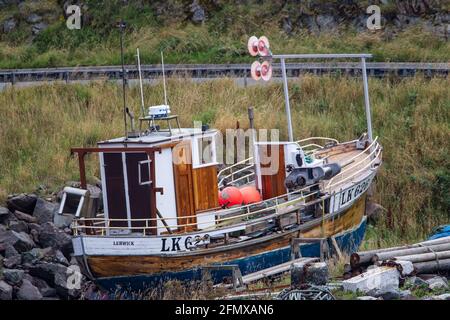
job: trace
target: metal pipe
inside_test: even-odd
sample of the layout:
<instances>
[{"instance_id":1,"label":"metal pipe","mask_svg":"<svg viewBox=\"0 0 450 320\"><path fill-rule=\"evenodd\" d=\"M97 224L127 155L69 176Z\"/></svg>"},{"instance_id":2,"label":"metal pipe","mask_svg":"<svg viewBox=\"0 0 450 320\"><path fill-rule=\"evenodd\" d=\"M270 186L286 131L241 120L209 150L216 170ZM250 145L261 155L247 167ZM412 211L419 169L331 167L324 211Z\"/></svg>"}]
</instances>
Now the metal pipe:
<instances>
[{"instance_id":1,"label":"metal pipe","mask_svg":"<svg viewBox=\"0 0 450 320\"><path fill-rule=\"evenodd\" d=\"M121 54L122 74L123 99L123 109L124 127L124 135L126 141L128 135L127 128L127 122L126 101L126 89L125 68L124 60L123 39L123 30L125 29L126 25L124 21L123 20L119 22L118 26L120 30L120 40Z\"/></svg>"},{"instance_id":2,"label":"metal pipe","mask_svg":"<svg viewBox=\"0 0 450 320\"><path fill-rule=\"evenodd\" d=\"M268 56L268 58L282 59L329 59L350 58L372 58L372 54L282 54L280 55L276 55Z\"/></svg>"},{"instance_id":3,"label":"metal pipe","mask_svg":"<svg viewBox=\"0 0 450 320\"><path fill-rule=\"evenodd\" d=\"M286 115L288 128L288 138L290 142L294 141L293 134L290 109L289 96L288 85L286 72L285 59L281 57L281 66L282 70L283 84L285 100Z\"/></svg>"},{"instance_id":4,"label":"metal pipe","mask_svg":"<svg viewBox=\"0 0 450 320\"><path fill-rule=\"evenodd\" d=\"M145 117L145 107L143 89L142 76L140 60L140 55L139 48L137 48L137 58L139 77L140 90L141 98L141 106L142 116Z\"/></svg>"},{"instance_id":5,"label":"metal pipe","mask_svg":"<svg viewBox=\"0 0 450 320\"><path fill-rule=\"evenodd\" d=\"M361 58L362 69L364 88L365 109L366 114L367 126L367 127L369 139L371 141L373 141L372 132L371 115L370 104L368 88L368 82L366 64L365 57Z\"/></svg>"}]
</instances>

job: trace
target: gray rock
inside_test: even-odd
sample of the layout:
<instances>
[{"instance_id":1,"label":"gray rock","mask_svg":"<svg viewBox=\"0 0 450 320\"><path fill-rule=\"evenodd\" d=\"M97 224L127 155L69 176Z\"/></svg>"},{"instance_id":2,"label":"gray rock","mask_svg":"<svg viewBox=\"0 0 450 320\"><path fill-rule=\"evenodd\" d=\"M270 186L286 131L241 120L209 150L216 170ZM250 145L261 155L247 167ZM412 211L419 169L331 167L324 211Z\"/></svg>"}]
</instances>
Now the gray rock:
<instances>
[{"instance_id":1,"label":"gray rock","mask_svg":"<svg viewBox=\"0 0 450 320\"><path fill-rule=\"evenodd\" d=\"M29 214L24 213L18 210L17 209L14 213L15 217L19 220L29 223L36 223L37 221L37 219Z\"/></svg>"},{"instance_id":2,"label":"gray rock","mask_svg":"<svg viewBox=\"0 0 450 320\"><path fill-rule=\"evenodd\" d=\"M31 24L34 24L42 21L42 17L39 15L35 13L31 13L26 19L27 22Z\"/></svg>"},{"instance_id":3,"label":"gray rock","mask_svg":"<svg viewBox=\"0 0 450 320\"><path fill-rule=\"evenodd\" d=\"M316 18L316 22L318 26L320 31L323 32L335 31L338 25L333 15L318 15Z\"/></svg>"},{"instance_id":4,"label":"gray rock","mask_svg":"<svg viewBox=\"0 0 450 320\"><path fill-rule=\"evenodd\" d=\"M300 28L306 29L310 32L315 34L319 33L320 30L318 25L316 21L312 16L304 14L301 14L297 22Z\"/></svg>"},{"instance_id":5,"label":"gray rock","mask_svg":"<svg viewBox=\"0 0 450 320\"><path fill-rule=\"evenodd\" d=\"M2 207L0 207L0 223L2 223L6 221L9 217L10 216L10 212L8 208Z\"/></svg>"},{"instance_id":6,"label":"gray rock","mask_svg":"<svg viewBox=\"0 0 450 320\"><path fill-rule=\"evenodd\" d=\"M444 289L448 289L449 288L448 284L447 279L442 277L437 276L427 280L426 281L428 285L429 289L434 290Z\"/></svg>"},{"instance_id":7,"label":"gray rock","mask_svg":"<svg viewBox=\"0 0 450 320\"><path fill-rule=\"evenodd\" d=\"M17 21L13 18L10 18L3 22L3 24L2 28L4 33L7 34L11 32L15 29L17 25Z\"/></svg>"},{"instance_id":8,"label":"gray rock","mask_svg":"<svg viewBox=\"0 0 450 320\"><path fill-rule=\"evenodd\" d=\"M287 34L291 34L293 30L292 22L290 18L291 17L284 17L282 21L282 27L285 33Z\"/></svg>"},{"instance_id":9,"label":"gray rock","mask_svg":"<svg viewBox=\"0 0 450 320\"><path fill-rule=\"evenodd\" d=\"M51 253L53 253L53 261L66 266L69 266L69 262L60 250L55 250Z\"/></svg>"},{"instance_id":10,"label":"gray rock","mask_svg":"<svg viewBox=\"0 0 450 320\"><path fill-rule=\"evenodd\" d=\"M201 5L199 4L197 0L194 0L192 4L190 6L190 10L192 14L192 16L191 20L195 23L201 23L205 21L206 17L205 11Z\"/></svg>"},{"instance_id":11,"label":"gray rock","mask_svg":"<svg viewBox=\"0 0 450 320\"><path fill-rule=\"evenodd\" d=\"M48 222L44 224L43 223L41 232L39 234L39 242L42 247L51 247L56 248L62 251L62 252L66 257L70 257L70 255L73 251L71 237L63 231L56 228L54 224L50 222Z\"/></svg>"},{"instance_id":12,"label":"gray rock","mask_svg":"<svg viewBox=\"0 0 450 320\"><path fill-rule=\"evenodd\" d=\"M413 277L408 277L405 282L405 286L416 288L422 287L423 288L428 288L428 283L424 280L416 276L411 276Z\"/></svg>"},{"instance_id":13,"label":"gray rock","mask_svg":"<svg viewBox=\"0 0 450 320\"><path fill-rule=\"evenodd\" d=\"M39 243L39 234L42 229L43 228L39 225L34 223L30 224L28 226L30 230L30 235L35 243Z\"/></svg>"},{"instance_id":14,"label":"gray rock","mask_svg":"<svg viewBox=\"0 0 450 320\"><path fill-rule=\"evenodd\" d=\"M33 216L37 219L37 224L42 224L48 222L53 222L53 218L54 214L57 209L57 205L39 198L36 203L36 205L33 212Z\"/></svg>"},{"instance_id":15,"label":"gray rock","mask_svg":"<svg viewBox=\"0 0 450 320\"><path fill-rule=\"evenodd\" d=\"M24 212L22 213L32 214L33 211L37 200L37 196L34 194L19 194L21 195L14 196L8 199L7 202L7 207L12 211L18 210L19 211Z\"/></svg>"},{"instance_id":16,"label":"gray rock","mask_svg":"<svg viewBox=\"0 0 450 320\"><path fill-rule=\"evenodd\" d=\"M22 232L27 233L29 232L29 228L27 223L23 221L12 221L9 225L9 229L19 233Z\"/></svg>"},{"instance_id":17,"label":"gray rock","mask_svg":"<svg viewBox=\"0 0 450 320\"><path fill-rule=\"evenodd\" d=\"M11 285L20 285L25 274L23 270L17 269L4 269L3 272L3 276L5 281L9 283Z\"/></svg>"},{"instance_id":18,"label":"gray rock","mask_svg":"<svg viewBox=\"0 0 450 320\"><path fill-rule=\"evenodd\" d=\"M7 243L11 245L19 252L24 252L30 250L34 247L35 247L35 243L34 242L29 235L23 232L17 232L13 230L10 230L4 233L0 233L0 242L2 242Z\"/></svg>"},{"instance_id":19,"label":"gray rock","mask_svg":"<svg viewBox=\"0 0 450 320\"><path fill-rule=\"evenodd\" d=\"M38 288L43 297L55 297L56 295L56 291L55 289L50 287L45 280L35 277L30 276L32 275L26 274L25 273L24 279L26 279L30 281L34 286Z\"/></svg>"},{"instance_id":20,"label":"gray rock","mask_svg":"<svg viewBox=\"0 0 450 320\"><path fill-rule=\"evenodd\" d=\"M38 278L34 278L32 282L39 290L41 293L43 297L53 297L57 295L56 289L52 288L48 285L46 281L43 280Z\"/></svg>"},{"instance_id":21,"label":"gray rock","mask_svg":"<svg viewBox=\"0 0 450 320\"><path fill-rule=\"evenodd\" d=\"M11 244L7 243L5 244L4 245L4 250L0 250L3 252L4 252L4 257L7 258L20 254L17 251Z\"/></svg>"},{"instance_id":22,"label":"gray rock","mask_svg":"<svg viewBox=\"0 0 450 320\"><path fill-rule=\"evenodd\" d=\"M377 289L373 289L369 291L368 290L367 295L377 298L381 298L384 300L397 300L401 298L401 295L400 290L391 289L383 290Z\"/></svg>"},{"instance_id":23,"label":"gray rock","mask_svg":"<svg viewBox=\"0 0 450 320\"><path fill-rule=\"evenodd\" d=\"M31 250L35 245L35 244L29 235L23 232L16 232L12 230L7 231L7 232L0 234L0 242L3 242L11 244L18 252L23 252Z\"/></svg>"},{"instance_id":24,"label":"gray rock","mask_svg":"<svg viewBox=\"0 0 450 320\"><path fill-rule=\"evenodd\" d=\"M23 279L22 284L19 289L17 293L17 296L18 300L41 300L43 297L38 288L33 285L29 280L25 279Z\"/></svg>"},{"instance_id":25,"label":"gray rock","mask_svg":"<svg viewBox=\"0 0 450 320\"><path fill-rule=\"evenodd\" d=\"M54 217L53 221L56 227L61 228L71 227L70 226L75 216L71 214L55 214Z\"/></svg>"},{"instance_id":26,"label":"gray rock","mask_svg":"<svg viewBox=\"0 0 450 320\"><path fill-rule=\"evenodd\" d=\"M22 260L24 264L33 264L39 261L45 257L47 253L51 251L51 248L47 248L43 249L39 248L33 248L32 250L22 253Z\"/></svg>"},{"instance_id":27,"label":"gray rock","mask_svg":"<svg viewBox=\"0 0 450 320\"><path fill-rule=\"evenodd\" d=\"M39 23L35 24L32 27L32 33L33 35L37 35L49 27L48 26L46 23L42 22Z\"/></svg>"},{"instance_id":28,"label":"gray rock","mask_svg":"<svg viewBox=\"0 0 450 320\"><path fill-rule=\"evenodd\" d=\"M29 269L30 274L36 277L40 278L44 280L51 286L55 287L57 294L62 298L66 299L71 298L78 298L81 292L78 288L73 289L68 287L69 283L68 278L71 274L70 270L65 266L60 264L48 263L41 263Z\"/></svg>"},{"instance_id":29,"label":"gray rock","mask_svg":"<svg viewBox=\"0 0 450 320\"><path fill-rule=\"evenodd\" d=\"M399 299L404 300L415 300L415 297L413 296L411 291L409 290L399 290Z\"/></svg>"},{"instance_id":30,"label":"gray rock","mask_svg":"<svg viewBox=\"0 0 450 320\"><path fill-rule=\"evenodd\" d=\"M13 287L9 285L9 284L2 280L0 280L0 300L12 300Z\"/></svg>"},{"instance_id":31,"label":"gray rock","mask_svg":"<svg viewBox=\"0 0 450 320\"><path fill-rule=\"evenodd\" d=\"M18 255L15 255L5 259L3 263L6 268L12 269L16 267L21 264L22 259L20 254L16 254Z\"/></svg>"},{"instance_id":32,"label":"gray rock","mask_svg":"<svg viewBox=\"0 0 450 320\"><path fill-rule=\"evenodd\" d=\"M368 30L367 25L367 16L361 15L353 19L352 25L358 33L361 32Z\"/></svg>"},{"instance_id":33,"label":"gray rock","mask_svg":"<svg viewBox=\"0 0 450 320\"><path fill-rule=\"evenodd\" d=\"M36 223L30 223L29 226L30 230L36 230L38 233L41 232L42 228L42 226Z\"/></svg>"},{"instance_id":34,"label":"gray rock","mask_svg":"<svg viewBox=\"0 0 450 320\"><path fill-rule=\"evenodd\" d=\"M30 233L30 235L35 243L39 242L39 233L35 230L31 230Z\"/></svg>"}]
</instances>

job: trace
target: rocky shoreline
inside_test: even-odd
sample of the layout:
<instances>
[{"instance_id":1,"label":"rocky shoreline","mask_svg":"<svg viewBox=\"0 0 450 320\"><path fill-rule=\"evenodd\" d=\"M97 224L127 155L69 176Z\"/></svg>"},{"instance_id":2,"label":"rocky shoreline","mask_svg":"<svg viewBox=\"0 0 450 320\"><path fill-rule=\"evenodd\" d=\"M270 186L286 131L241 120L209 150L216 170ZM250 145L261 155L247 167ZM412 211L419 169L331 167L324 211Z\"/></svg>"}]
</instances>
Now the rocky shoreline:
<instances>
[{"instance_id":1,"label":"rocky shoreline","mask_svg":"<svg viewBox=\"0 0 450 320\"><path fill-rule=\"evenodd\" d=\"M86 278L79 273L79 267L72 255L73 251L71 239L72 233L69 227L70 222L62 220L56 213L59 207L58 203L48 201L33 194L22 194L9 197L5 207L0 207L0 300L5 300L76 299L80 298Z\"/></svg>"}]
</instances>

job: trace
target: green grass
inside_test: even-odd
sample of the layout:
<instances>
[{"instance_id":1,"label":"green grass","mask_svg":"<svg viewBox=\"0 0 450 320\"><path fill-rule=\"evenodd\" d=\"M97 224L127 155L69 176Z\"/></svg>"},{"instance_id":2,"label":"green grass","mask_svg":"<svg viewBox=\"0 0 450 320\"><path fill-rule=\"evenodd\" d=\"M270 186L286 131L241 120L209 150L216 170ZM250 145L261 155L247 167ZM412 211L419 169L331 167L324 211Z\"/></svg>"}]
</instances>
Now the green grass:
<instances>
[{"instance_id":1,"label":"green grass","mask_svg":"<svg viewBox=\"0 0 450 320\"><path fill-rule=\"evenodd\" d=\"M448 155L450 136L449 120L450 112L450 79L416 77L401 80L385 79L370 79L370 86L374 135L379 136L383 149L383 164L377 178L374 199L387 209L378 219L374 229L368 228L365 247L377 247L423 239L437 225L450 222L449 194L450 162ZM85 85L69 85L55 84L24 88L10 88L0 92L0 142L0 198L4 200L9 193L30 192L42 184L50 191L58 190L67 180L78 180L77 160L69 155L70 147L93 146L99 140L122 135L121 91L119 86L107 82ZM247 106L255 106L255 124L257 128L279 128L282 140L287 137L281 84L274 83L264 86L240 87L227 79L201 83L171 79L168 83L169 102L174 113L179 115L182 127L191 127L194 120L209 121L211 126L223 130L235 127L237 119L244 128L247 123ZM365 119L360 79L305 76L291 83L291 105L295 137L328 136L344 141L356 138L365 130ZM162 88L160 84L156 86L145 86L146 103L155 104L161 103ZM135 115L139 112L139 93L136 86L129 91L129 104L135 108ZM90 177L99 177L97 160L93 157L88 165Z\"/></svg>"},{"instance_id":2,"label":"green grass","mask_svg":"<svg viewBox=\"0 0 450 320\"><path fill-rule=\"evenodd\" d=\"M115 25L122 16L128 23L125 39L126 63L135 64L135 50L139 46L144 64L156 64L160 62L160 51L164 50L166 63L245 63L255 60L247 54L246 44L250 35L268 35L274 53L321 53L368 52L374 55L374 61L412 61L447 62L450 58L450 42L426 31L424 27L418 26L387 36L383 31L357 33L350 27L342 26L335 32L316 35L299 29L289 36L281 29L280 22L286 13L295 14L299 9L298 5L291 4L281 11L279 3L264 2L256 4L252 2L232 5L222 4L217 7L206 1L209 12L206 22L200 25L193 25L187 18L183 2L171 1L172 8L162 15L156 15L154 5L146 3L140 7L134 1L124 7L119 0L107 1L87 1L89 7L84 14L86 21L81 30L67 30L62 13L55 0L48 0L37 9L32 2L27 2L26 12L37 11L41 14L59 15L59 19L49 18L50 27L33 39L30 33L31 27L24 20L26 16L14 6L3 9L0 15L0 21L9 17L16 17L19 22L17 30L10 34L0 36L0 68L25 68L94 65L115 65L120 64L119 33ZM393 9L389 7L383 8L388 11Z\"/></svg>"}]
</instances>

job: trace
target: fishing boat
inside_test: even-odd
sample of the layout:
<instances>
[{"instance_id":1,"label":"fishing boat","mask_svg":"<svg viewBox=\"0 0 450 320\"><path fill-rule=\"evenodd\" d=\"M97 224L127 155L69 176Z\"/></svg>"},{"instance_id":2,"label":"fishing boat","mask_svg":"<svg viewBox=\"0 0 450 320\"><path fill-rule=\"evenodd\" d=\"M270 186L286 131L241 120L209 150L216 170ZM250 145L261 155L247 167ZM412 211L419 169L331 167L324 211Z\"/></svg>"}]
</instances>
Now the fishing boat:
<instances>
[{"instance_id":1,"label":"fishing boat","mask_svg":"<svg viewBox=\"0 0 450 320\"><path fill-rule=\"evenodd\" d=\"M272 74L272 62L279 59L285 95L288 141L262 141L252 134L252 153L250 157L219 170L217 147L223 141L219 131L205 126L194 128L180 128L177 116L171 114L166 97L163 105L145 108L142 97L143 115L138 120L145 125L145 129L127 131L127 113L133 123L133 118L128 109L124 110L125 136L98 142L95 148L72 148L72 152L78 155L81 185L80 189L66 188L59 214L75 216L72 223L74 254L87 276L106 288L137 286L170 279L188 280L199 279L207 269L215 281L221 281L237 270L240 274L245 275L290 261L293 251L304 257L317 257L323 254L323 243L333 243L342 251L354 251L360 244L365 233L368 193L382 161L382 149L377 137L372 137L369 96L365 61L371 54L301 54L273 55L267 38L251 37L248 44L250 53L260 58L250 67L254 80L269 80ZM300 59L359 59L361 63L368 131L355 140L340 142L334 138L314 137L295 140L291 124L287 76L285 60ZM100 165L103 206L102 212L98 212L88 189L86 178L85 156L92 153L98 154ZM76 209L69 210L69 199L79 199ZM253 128L253 110L249 109L250 128ZM167 129L160 129L159 122L167 123Z\"/></svg>"}]
</instances>

